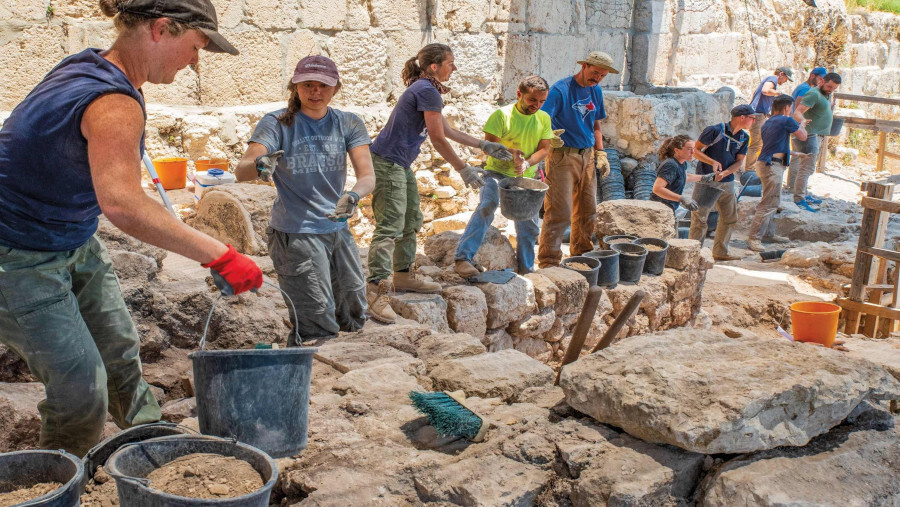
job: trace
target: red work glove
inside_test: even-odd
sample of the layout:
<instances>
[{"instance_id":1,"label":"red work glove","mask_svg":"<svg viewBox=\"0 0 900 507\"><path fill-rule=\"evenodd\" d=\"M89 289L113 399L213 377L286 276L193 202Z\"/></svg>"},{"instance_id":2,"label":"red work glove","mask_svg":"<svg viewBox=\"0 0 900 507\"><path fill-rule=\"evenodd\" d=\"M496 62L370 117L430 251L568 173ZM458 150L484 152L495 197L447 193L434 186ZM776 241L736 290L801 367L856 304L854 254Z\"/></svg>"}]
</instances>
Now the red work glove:
<instances>
[{"instance_id":1,"label":"red work glove","mask_svg":"<svg viewBox=\"0 0 900 507\"><path fill-rule=\"evenodd\" d=\"M250 258L237 252L235 248L229 244L227 252L217 259L207 264L201 264L205 268L210 268L216 286L222 291L223 295L239 294L246 291L259 288L262 284L262 271Z\"/></svg>"}]
</instances>

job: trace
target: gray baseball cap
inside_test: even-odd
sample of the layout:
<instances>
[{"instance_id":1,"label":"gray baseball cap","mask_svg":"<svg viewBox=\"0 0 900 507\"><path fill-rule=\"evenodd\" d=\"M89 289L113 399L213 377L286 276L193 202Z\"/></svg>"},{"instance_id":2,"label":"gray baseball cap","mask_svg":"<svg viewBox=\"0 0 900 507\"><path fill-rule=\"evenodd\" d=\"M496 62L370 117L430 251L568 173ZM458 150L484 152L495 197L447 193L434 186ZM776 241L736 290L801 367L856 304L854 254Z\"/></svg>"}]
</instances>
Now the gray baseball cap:
<instances>
[{"instance_id":1,"label":"gray baseball cap","mask_svg":"<svg viewBox=\"0 0 900 507\"><path fill-rule=\"evenodd\" d=\"M118 11L153 18L168 18L188 25L204 33L211 40L205 49L212 52L223 53L238 55L239 51L222 36L218 31L217 15L214 7L210 0L131 0L117 5Z\"/></svg>"},{"instance_id":2,"label":"gray baseball cap","mask_svg":"<svg viewBox=\"0 0 900 507\"><path fill-rule=\"evenodd\" d=\"M786 66L781 66L783 67L778 67L776 70L785 74L789 81L793 81L792 76L793 78L793 73L791 68Z\"/></svg>"}]
</instances>

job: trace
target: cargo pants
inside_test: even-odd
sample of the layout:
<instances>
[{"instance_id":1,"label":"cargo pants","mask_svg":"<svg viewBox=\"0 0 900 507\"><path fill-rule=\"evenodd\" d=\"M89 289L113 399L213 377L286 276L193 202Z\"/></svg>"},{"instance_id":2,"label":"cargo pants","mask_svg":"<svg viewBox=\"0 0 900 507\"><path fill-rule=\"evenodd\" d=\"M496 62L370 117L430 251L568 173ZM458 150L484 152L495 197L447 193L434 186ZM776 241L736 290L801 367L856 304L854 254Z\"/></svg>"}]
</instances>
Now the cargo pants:
<instances>
[{"instance_id":1,"label":"cargo pants","mask_svg":"<svg viewBox=\"0 0 900 507\"><path fill-rule=\"evenodd\" d=\"M817 158L819 151L819 136L815 134L808 134L807 141L801 141L793 136L791 140L793 152L794 151L811 155L805 158L795 157L791 158L788 171L788 188L792 190L794 203L804 200L807 194L808 180L814 174Z\"/></svg>"},{"instance_id":2,"label":"cargo pants","mask_svg":"<svg viewBox=\"0 0 900 507\"><path fill-rule=\"evenodd\" d=\"M32 373L46 386L46 399L37 404L42 420L40 447L47 449L62 449L82 457L99 440L109 411L119 428L123 428L161 420L161 410L147 383L143 380L139 350L140 340L125 303L109 257L102 241L95 235L79 248L70 251L48 252L13 249L0 246L0 341L22 357Z\"/></svg>"},{"instance_id":3,"label":"cargo pants","mask_svg":"<svg viewBox=\"0 0 900 507\"><path fill-rule=\"evenodd\" d=\"M734 188L734 181L722 182L713 181L706 184L723 190L715 205L719 217L715 233L712 253L715 259L728 256L728 246L731 238L733 227L737 220L737 203ZM707 234L707 220L711 210L707 208L701 208L691 213L691 223L689 238L701 241L701 246Z\"/></svg>"},{"instance_id":4,"label":"cargo pants","mask_svg":"<svg viewBox=\"0 0 900 507\"><path fill-rule=\"evenodd\" d=\"M423 224L423 215L421 209L417 183L412 170L394 163L376 154L372 154L376 182L372 200L372 206L376 225L368 255L369 281L374 283L387 278L395 271L401 271L409 269L415 261L417 234Z\"/></svg>"},{"instance_id":5,"label":"cargo pants","mask_svg":"<svg viewBox=\"0 0 900 507\"><path fill-rule=\"evenodd\" d=\"M354 239L348 228L325 234L295 234L278 231L269 227L267 231L269 253L278 277L279 286L290 298L284 297L292 324L299 334L301 343L306 340L334 336L340 331L354 332L362 328L366 320L367 303L362 268L359 253ZM288 346L298 346L293 330L287 340ZM297 313L297 321L291 306L292 301Z\"/></svg>"},{"instance_id":6,"label":"cargo pants","mask_svg":"<svg viewBox=\"0 0 900 507\"><path fill-rule=\"evenodd\" d=\"M574 256L593 250L594 246L591 238L596 224L597 210L597 188L593 152L591 148L580 150L567 147L551 149L546 165L546 182L549 187L544 200L544 213L542 227L539 238L538 262L541 268L559 265L562 258L561 244L565 230L571 223L570 242L570 253Z\"/></svg>"},{"instance_id":7,"label":"cargo pants","mask_svg":"<svg viewBox=\"0 0 900 507\"><path fill-rule=\"evenodd\" d=\"M785 169L785 165L774 161L769 165L762 161L757 161L753 168L762 183L762 195L754 213L748 233L748 239L761 240L768 230L770 223L780 204L781 186Z\"/></svg>"}]
</instances>

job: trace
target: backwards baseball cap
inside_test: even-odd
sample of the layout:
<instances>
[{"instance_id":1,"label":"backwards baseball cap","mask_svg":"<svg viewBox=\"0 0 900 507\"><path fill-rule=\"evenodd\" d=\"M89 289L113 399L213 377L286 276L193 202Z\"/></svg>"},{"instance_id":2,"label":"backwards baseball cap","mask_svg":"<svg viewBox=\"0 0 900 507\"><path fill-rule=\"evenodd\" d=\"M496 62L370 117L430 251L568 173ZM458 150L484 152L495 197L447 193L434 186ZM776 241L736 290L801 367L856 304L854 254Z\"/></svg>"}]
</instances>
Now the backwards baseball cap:
<instances>
[{"instance_id":1,"label":"backwards baseball cap","mask_svg":"<svg viewBox=\"0 0 900 507\"><path fill-rule=\"evenodd\" d=\"M783 72L787 77L789 81L793 81L792 76L793 78L793 73L791 68L786 66L781 66L783 67L778 67L776 70L780 72Z\"/></svg>"},{"instance_id":2,"label":"backwards baseball cap","mask_svg":"<svg viewBox=\"0 0 900 507\"><path fill-rule=\"evenodd\" d=\"M742 104L734 107L731 111L731 116L734 117L750 115L754 115L755 111L753 107L748 104Z\"/></svg>"},{"instance_id":3,"label":"backwards baseball cap","mask_svg":"<svg viewBox=\"0 0 900 507\"><path fill-rule=\"evenodd\" d=\"M618 74L619 70L614 67L613 60L611 56L603 52L596 51L590 53L586 59L576 62L579 64L584 64L596 66L606 69L611 73Z\"/></svg>"},{"instance_id":4,"label":"backwards baseball cap","mask_svg":"<svg viewBox=\"0 0 900 507\"><path fill-rule=\"evenodd\" d=\"M817 67L813 69L812 69L810 73L818 76L823 77L827 74L827 70L823 67Z\"/></svg>"},{"instance_id":5,"label":"backwards baseball cap","mask_svg":"<svg viewBox=\"0 0 900 507\"><path fill-rule=\"evenodd\" d=\"M330 59L324 56L318 55L313 56L308 56L300 60L297 65L291 81L293 83L297 83L307 81L313 81L320 82L328 86L336 86L339 80L339 74L335 63Z\"/></svg>"},{"instance_id":6,"label":"backwards baseball cap","mask_svg":"<svg viewBox=\"0 0 900 507\"><path fill-rule=\"evenodd\" d=\"M213 52L238 55L239 51L222 36L218 31L217 15L214 7L210 0L131 0L117 5L118 11L152 18L168 18L199 30L209 38L209 43L204 49Z\"/></svg>"}]
</instances>

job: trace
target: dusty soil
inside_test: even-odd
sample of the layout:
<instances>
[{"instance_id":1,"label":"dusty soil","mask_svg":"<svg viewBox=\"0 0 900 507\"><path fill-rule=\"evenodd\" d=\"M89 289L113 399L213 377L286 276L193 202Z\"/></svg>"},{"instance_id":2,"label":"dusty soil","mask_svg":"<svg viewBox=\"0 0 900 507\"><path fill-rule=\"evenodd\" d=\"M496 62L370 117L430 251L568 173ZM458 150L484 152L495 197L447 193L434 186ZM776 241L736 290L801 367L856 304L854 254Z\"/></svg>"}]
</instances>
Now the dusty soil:
<instances>
[{"instance_id":1,"label":"dusty soil","mask_svg":"<svg viewBox=\"0 0 900 507\"><path fill-rule=\"evenodd\" d=\"M93 477L85 487L85 492L81 497L81 507L112 507L119 504L116 483L105 471L102 466L98 468Z\"/></svg>"},{"instance_id":2,"label":"dusty soil","mask_svg":"<svg viewBox=\"0 0 900 507\"><path fill-rule=\"evenodd\" d=\"M575 262L571 263L567 263L566 266L573 269L581 271L590 271L592 268L586 264Z\"/></svg>"},{"instance_id":3,"label":"dusty soil","mask_svg":"<svg viewBox=\"0 0 900 507\"><path fill-rule=\"evenodd\" d=\"M663 250L663 247L659 246L660 245L648 244L641 244L649 251L659 251Z\"/></svg>"},{"instance_id":4,"label":"dusty soil","mask_svg":"<svg viewBox=\"0 0 900 507\"><path fill-rule=\"evenodd\" d=\"M214 454L196 453L181 457L155 470L148 475L152 488L174 495L192 498L229 498L242 496L260 489L264 483L259 473L255 471L249 463L236 458Z\"/></svg>"},{"instance_id":5,"label":"dusty soil","mask_svg":"<svg viewBox=\"0 0 900 507\"><path fill-rule=\"evenodd\" d=\"M0 506L10 506L20 504L44 495L61 487L61 483L52 482L54 483L40 483L27 488L15 490L10 492L0 493Z\"/></svg>"},{"instance_id":6,"label":"dusty soil","mask_svg":"<svg viewBox=\"0 0 900 507\"><path fill-rule=\"evenodd\" d=\"M625 238L622 238L618 239L610 240L607 244L609 245L627 243L631 243L632 240Z\"/></svg>"}]
</instances>

